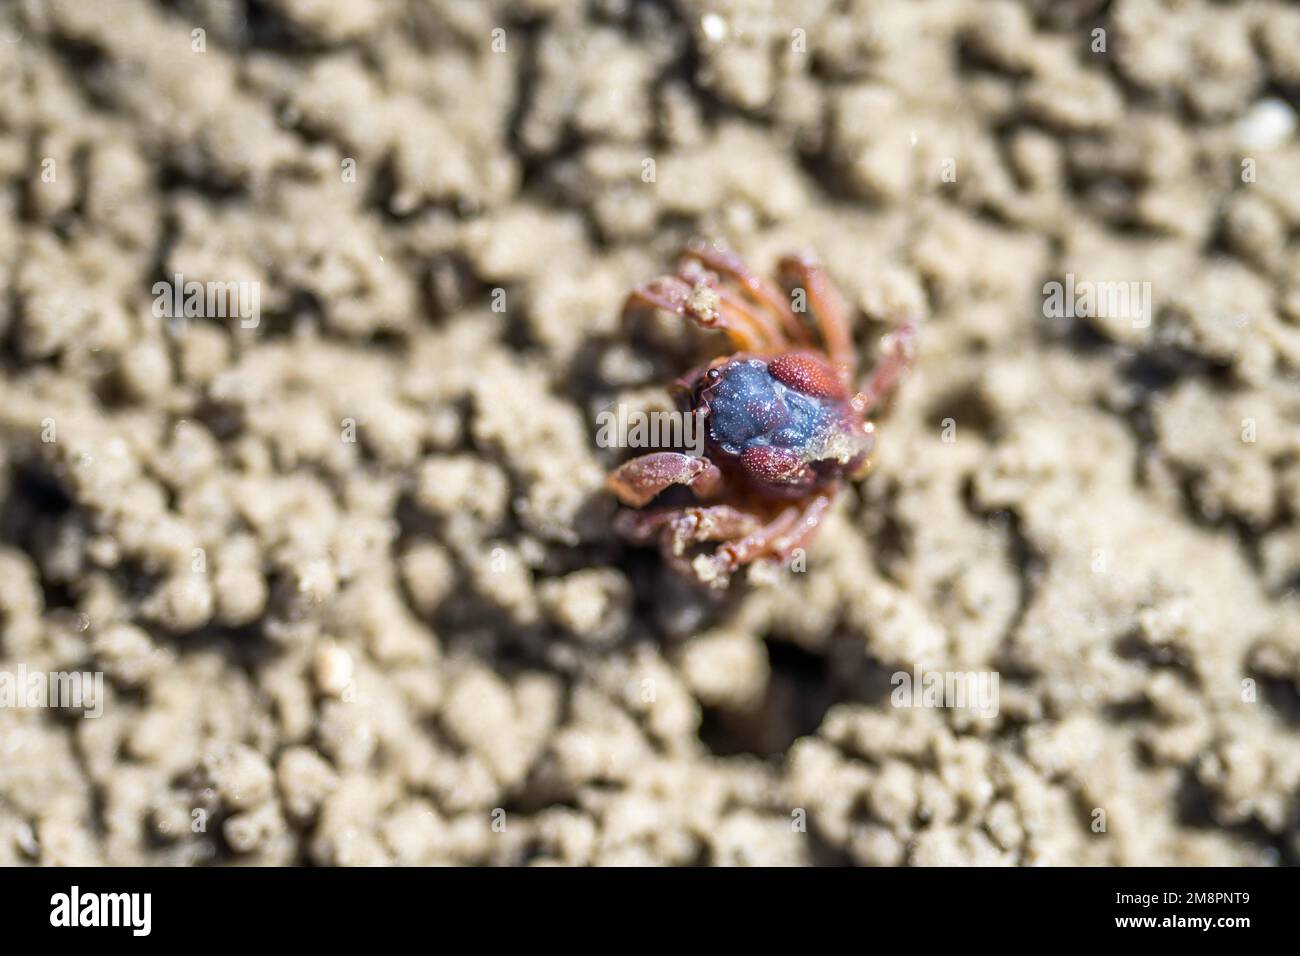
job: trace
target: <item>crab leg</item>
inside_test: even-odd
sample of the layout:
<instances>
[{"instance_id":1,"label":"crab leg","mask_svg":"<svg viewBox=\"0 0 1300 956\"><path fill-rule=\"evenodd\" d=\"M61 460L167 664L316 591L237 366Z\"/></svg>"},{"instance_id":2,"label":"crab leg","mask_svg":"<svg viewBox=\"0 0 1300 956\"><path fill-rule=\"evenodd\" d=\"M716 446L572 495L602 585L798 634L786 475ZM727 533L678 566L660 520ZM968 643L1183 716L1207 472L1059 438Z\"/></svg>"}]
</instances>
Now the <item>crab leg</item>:
<instances>
[{"instance_id":1,"label":"crab leg","mask_svg":"<svg viewBox=\"0 0 1300 956\"><path fill-rule=\"evenodd\" d=\"M720 283L718 275L708 270L695 259L687 258L680 263L677 276L695 288L704 286L716 293L723 310L731 310L744 316L745 320L762 331L765 347L779 349L787 345L786 336L776 320L765 307L739 295L727 285Z\"/></svg>"},{"instance_id":2,"label":"crab leg","mask_svg":"<svg viewBox=\"0 0 1300 956\"><path fill-rule=\"evenodd\" d=\"M696 570L701 579L708 583L711 579L727 577L741 566L749 563L769 552L775 540L782 539L797 528L802 509L798 506L790 506L782 511L775 519L738 539L727 541L720 545L712 555L705 557Z\"/></svg>"},{"instance_id":3,"label":"crab leg","mask_svg":"<svg viewBox=\"0 0 1300 956\"><path fill-rule=\"evenodd\" d=\"M778 349L783 348L787 343L785 333L775 324L770 316L761 310L753 307L726 287L716 287L724 309L743 313L764 330L765 348Z\"/></svg>"},{"instance_id":4,"label":"crab leg","mask_svg":"<svg viewBox=\"0 0 1300 956\"><path fill-rule=\"evenodd\" d=\"M817 495L801 505L792 505L781 512L775 519L744 536L720 545L712 555L696 559L695 572L706 583L725 579L742 566L769 555L783 562L814 536L834 497L830 493Z\"/></svg>"},{"instance_id":5,"label":"crab leg","mask_svg":"<svg viewBox=\"0 0 1300 956\"><path fill-rule=\"evenodd\" d=\"M671 485L678 484L688 486L701 498L710 498L721 488L723 478L718 468L706 459L675 452L654 452L631 459L609 474L606 479L606 484L622 502L632 507L642 507Z\"/></svg>"},{"instance_id":6,"label":"crab leg","mask_svg":"<svg viewBox=\"0 0 1300 956\"><path fill-rule=\"evenodd\" d=\"M657 535L666 554L680 555L692 544L710 541L724 541L746 536L759 528L759 521L755 516L729 505L671 508L647 513L627 514L627 519L620 528L633 543L645 543Z\"/></svg>"},{"instance_id":7,"label":"crab leg","mask_svg":"<svg viewBox=\"0 0 1300 956\"><path fill-rule=\"evenodd\" d=\"M789 286L802 288L828 353L832 361L850 370L854 367L854 353L847 307L828 279L823 267L802 256L785 256L780 261L777 267Z\"/></svg>"},{"instance_id":8,"label":"crab leg","mask_svg":"<svg viewBox=\"0 0 1300 956\"><path fill-rule=\"evenodd\" d=\"M696 292L702 288L699 284L694 285L677 276L664 276L633 289L625 301L623 312L625 319L643 307L658 308L691 319L704 329L724 331L738 350L745 351L763 350L769 343L769 333L751 312L737 309L712 290L714 296L701 296Z\"/></svg>"},{"instance_id":9,"label":"crab leg","mask_svg":"<svg viewBox=\"0 0 1300 956\"><path fill-rule=\"evenodd\" d=\"M787 561L797 549L804 547L814 536L831 505L834 497L833 492L815 496L805 506L794 528L785 536L773 541L770 550L773 556L783 563Z\"/></svg>"},{"instance_id":10,"label":"crab leg","mask_svg":"<svg viewBox=\"0 0 1300 956\"><path fill-rule=\"evenodd\" d=\"M618 520L618 528L625 538L634 543L645 544L657 538L660 551L665 561L682 574L688 576L694 574L689 553L692 546L703 542L741 538L753 533L759 526L759 520L753 515L728 505L716 505L704 507L671 508L649 513L623 513Z\"/></svg>"},{"instance_id":11,"label":"crab leg","mask_svg":"<svg viewBox=\"0 0 1300 956\"><path fill-rule=\"evenodd\" d=\"M753 273L738 255L720 244L696 239L688 243L685 255L696 260L709 269L732 280L752 302L764 307L779 319L784 332L784 340L798 344L811 344L805 331L792 310L786 296L771 282Z\"/></svg>"},{"instance_id":12,"label":"crab leg","mask_svg":"<svg viewBox=\"0 0 1300 956\"><path fill-rule=\"evenodd\" d=\"M865 416L890 397L910 364L914 353L917 324L915 316L907 315L892 332L885 336L882 342L882 355L869 377L861 392L853 398L853 403Z\"/></svg>"}]
</instances>

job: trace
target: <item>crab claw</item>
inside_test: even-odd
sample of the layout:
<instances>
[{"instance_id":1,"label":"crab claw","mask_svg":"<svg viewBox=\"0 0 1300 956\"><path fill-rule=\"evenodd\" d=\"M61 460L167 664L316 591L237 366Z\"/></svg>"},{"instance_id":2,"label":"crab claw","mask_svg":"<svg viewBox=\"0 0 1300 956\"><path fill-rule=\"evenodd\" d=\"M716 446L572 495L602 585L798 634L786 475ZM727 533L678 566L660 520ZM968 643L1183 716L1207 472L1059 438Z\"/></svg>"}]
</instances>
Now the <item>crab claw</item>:
<instances>
[{"instance_id":1,"label":"crab claw","mask_svg":"<svg viewBox=\"0 0 1300 956\"><path fill-rule=\"evenodd\" d=\"M642 508L672 484L690 486L699 498L706 498L715 493L722 483L721 473L709 460L675 452L659 452L640 456L625 463L607 476L606 485L624 503L632 507Z\"/></svg>"}]
</instances>

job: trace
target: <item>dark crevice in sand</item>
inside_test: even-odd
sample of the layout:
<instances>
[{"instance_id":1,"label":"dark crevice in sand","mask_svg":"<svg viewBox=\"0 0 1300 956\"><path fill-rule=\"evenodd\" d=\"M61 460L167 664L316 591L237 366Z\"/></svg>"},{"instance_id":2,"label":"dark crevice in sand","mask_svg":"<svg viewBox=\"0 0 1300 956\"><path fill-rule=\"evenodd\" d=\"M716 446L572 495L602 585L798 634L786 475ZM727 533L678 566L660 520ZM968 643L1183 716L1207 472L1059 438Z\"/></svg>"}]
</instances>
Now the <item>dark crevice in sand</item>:
<instances>
[{"instance_id":1,"label":"dark crevice in sand","mask_svg":"<svg viewBox=\"0 0 1300 956\"><path fill-rule=\"evenodd\" d=\"M310 51L306 48L307 38L276 12L266 0L242 0L244 15L242 19L243 28L238 35L239 48L244 51L255 51L287 56L300 55Z\"/></svg>"},{"instance_id":2,"label":"dark crevice in sand","mask_svg":"<svg viewBox=\"0 0 1300 956\"><path fill-rule=\"evenodd\" d=\"M1255 679L1260 689L1263 700L1279 717L1300 731L1300 690L1294 681L1273 675L1251 672L1250 676Z\"/></svg>"},{"instance_id":3,"label":"dark crevice in sand","mask_svg":"<svg viewBox=\"0 0 1300 956\"><path fill-rule=\"evenodd\" d=\"M826 713L837 705L851 703L875 707L887 700L891 689L891 676L898 668L863 654L860 638L843 632L818 651L806 650L782 638L769 636L764 639L770 666L770 675L764 697L750 713L705 707L699 736L715 756L753 756L782 763L788 759L790 748L800 739L814 734L824 721Z\"/></svg>"},{"instance_id":4,"label":"dark crevice in sand","mask_svg":"<svg viewBox=\"0 0 1300 956\"><path fill-rule=\"evenodd\" d=\"M182 194L191 193L211 201L214 207L248 198L248 191L246 184L230 179L223 179L209 166L199 171L182 164L179 160L173 158L163 163L159 168L156 179L159 191L165 194Z\"/></svg>"},{"instance_id":5,"label":"dark crevice in sand","mask_svg":"<svg viewBox=\"0 0 1300 956\"><path fill-rule=\"evenodd\" d=\"M140 478L129 487L163 504L158 521L176 521L207 546L237 532L254 543L237 561L271 589L248 626L172 631L140 613L163 581L146 568L166 566L167 547L152 543L140 559L101 569L85 547L51 547L61 534L128 538L135 516L118 517L81 482L58 482L59 471L22 449L38 433L30 408L18 407L6 423L0 560L30 576L16 591L18 624L62 635L95 600L144 632L146 650L166 649L162 687L185 672L174 669L211 662L214 686L193 688L216 713L190 735L193 715L148 684L119 692L126 733L150 723L182 745L147 755L76 732L65 714L43 721L77 738L71 775L88 780L96 805L85 816L59 822L92 835L100 859L158 861L186 858L232 863L611 861L621 846L646 845L632 860L672 853L670 842L627 835L627 814L606 812L601 800L639 802L670 828L673 797L735 786L673 862L713 864L758 858L821 864L996 860L1000 862L1104 862L1123 857L1119 828L1106 841L1092 838L1080 805L1056 817L1052 798L1034 792L1065 787L1079 792L1074 775L1025 759L1028 740L1073 720L1091 721L1126 742L1130 731L1145 732L1154 719L1147 681L1197 673L1207 664L1198 650L1165 656L1119 624L1102 635L1066 635L1081 659L1062 661L1038 617L1024 634L1028 611L1058 600L1068 614L1079 582L1045 573L1058 545L1036 516L1032 539L1021 517L1038 514L1020 495L998 498L996 509L976 506L971 474L944 474L945 462L908 462L908 468L935 469L911 488L878 481L868 510L824 530L870 558L901 596L950 633L949 640L991 650L1009 706L995 729L972 729L946 716L889 711L890 665L867 657L840 610L856 597L851 580L821 589L777 582L781 600L810 602L810 624L756 625L730 647L767 657L766 697L754 713L706 705L698 736L691 715L664 730L661 712L629 706L614 685L648 661L681 684L671 707L693 714L708 695L692 685L678 657L711 628L725 629L745 616L740 589L724 597L696 592L668 572L654 551L625 548L599 513L598 495L553 522L580 542L540 543L522 509L514 506L537 487L574 485L582 467L608 464L597 454L558 448L573 458L557 477L530 470L526 454L474 434L486 409L446 395L428 400L457 415L459 434L404 446L423 462L459 455L504 476L504 516L469 520L459 531L434 516L410 492L411 459L364 442L340 467L288 434L333 398L334 383L305 375L301 364L338 362L339 354L414 355L430 335L478 320L492 288L508 288L510 312L470 355L452 351L425 360L428 372L481 361L503 367L501 391L585 415L595 395L615 401L620 388L603 389L590 340L609 331L618 290L643 277L644 262L701 229L723 230L741 247L796 240L851 264L884 213L906 218L921 209L903 240L872 251L872 265L884 263L918 284L940 317L920 373L910 385L924 414L898 424L907 442L931 433L942 417L960 417L993 454L1009 449L1013 482L1035 467L1088 487L1089 469L1050 437L1014 448L1014 428L1036 415L1039 393L1076 398L1115 417L1136 437L1133 490L1120 474L1114 495L1151 503L1152 530L1202 527L1217 549L1234 536L1260 578L1263 538L1295 520L1281 505L1275 523L1247 529L1233 515L1209 520L1197 504L1196 468L1173 469L1186 512L1165 504L1157 404L1189 386L1237 392L1257 385L1193 346L1157 344L1134 351L1111 340L1098 323L1025 324L1026 276L1014 274L1023 251L1064 266L1066 253L1078 256L1079 238L1100 232L1103 245L1157 236L1195 258L1231 251L1224 229L1198 233L1198 209L1163 190L1151 164L1173 160L1134 129L1161 119L1185 127L1200 162L1185 185L1210 191L1210 200L1242 194L1242 188L1216 185L1215 139L1229 130L1193 97L1200 76L1152 78L1152 91L1131 80L1144 64L1142 36L1120 41L1108 3L1033 3L1002 11L1029 24L1029 45L1007 52L1007 62L1035 62L1033 68L1010 68L945 19L925 20L926 6L877 5L863 24L838 4L827 18L811 14L807 60L792 59L784 23L748 22L733 10L702 30L702 8L683 2L587 5L578 15L522 12L519 7L447 11L436 1L365 19L365 2L314 20L303 5L250 0L208 27L208 55L173 73L122 44L114 26L70 3L48 19L53 39L28 31L21 85L49 78L50 104L85 116L22 106L6 113L23 145L12 180L15 250L2 324L9 405L21 406L27 389L50 388L52 412L70 417L86 399L90 431L128 437ZM341 795L321 795L331 812L283 821L283 829L238 853L222 831L236 807L201 791L208 784L197 771L174 773L201 750L232 743L225 731L264 737L255 757L269 772L297 749L329 755L320 724L331 703L312 684L310 657L320 635L345 643L390 710L373 760L352 766L329 760L354 797L386 788L383 806L349 805ZM240 398L217 400L192 339L159 332L137 311L111 335L86 324L45 352L27 355L44 313L58 302L41 301L41 289L66 281L71 289L103 263L106 277L95 294L137 307L151 279L169 279L174 258L203 257L205 230L221 230L229 248L206 262L214 271L245 269L243 251L267 269L264 279L289 305L266 312L256 337L201 322L194 325L232 356L210 359L210 375L266 373L269 402L287 400L279 417ZM453 686L466 665L500 683L507 704L518 704L511 683L535 678L562 698L526 781L511 780L464 804L403 764L397 752L408 737L467 758L490 755L491 742L451 739L484 717L471 699L457 714L446 699L425 708L401 704L406 668L376 648L383 630L416 622L412 646L441 652L438 663L420 660L416 677ZM1212 790L1191 778L1178 809L1166 803L1163 763L1132 778L1134 805L1150 815L1168 860L1258 858L1254 850L1271 849L1273 861L1295 862L1294 820L1237 827L1214 819L1234 790ZM486 542L526 551L523 591L561 584L570 574L596 570L623 588L605 610L631 620L591 641L543 614L524 625L511 597L474 576ZM339 627L330 603L306 604L278 549L299 534L335 561L346 550L324 527L343 519L396 519L397 533L373 579L341 572L339 592L374 615ZM195 515L208 507L164 461L165 434L184 415L216 445L210 473L222 493L245 492L251 476L285 492L286 511L296 502L291 487L301 481L307 517L247 522L220 514L211 526ZM745 144L698 166L700 181L652 201L624 235L598 208L629 175L615 162L607 175L586 165L598 151L705 159L728 128ZM909 514L958 511L957 493L981 526L953 529L956 554L993 578L1002 594L998 634L982 635L926 590L951 586L963 569L949 555L920 554ZM964 123L979 155L1002 165L989 180L1019 184L1008 193L938 188L881 146L929 122L931 139ZM1284 654L1277 674L1256 675L1267 715L1214 710L1215 727L1243 742L1251 757L1286 766L1285 736L1297 723L1298 702ZM1033 832L1017 842L952 778L962 767L942 756L892 747L908 733L973 751L981 761L1027 761L1024 785L994 789L1012 829L1034 820ZM890 769L936 777L961 808L949 822L907 816L886 823L873 790ZM751 796L813 785L799 742L839 753L824 767L863 791L829 794L809 808L809 833L789 843L783 797ZM634 767L542 768L567 732L599 734L622 721L635 726L615 756L634 751ZM212 810L207 835L159 839L133 801L143 787ZM337 278L355 266L317 241L323 219L330 229L393 241L398 277L357 266L356 286ZM436 104L426 100L441 52L481 66L487 23L507 27L508 69L476 69L454 103L455 78L434 80ZM186 27L212 6L181 0L134 8L148 36L186 40ZM449 186L422 182L418 131L426 121L447 127L438 149L469 170ZM864 129L833 129L839 110L869 86L896 97L898 112ZM59 191L40 192L27 174L38 166L47 133L71 131L59 171L76 179ZM1080 682L1121 670L1134 690L1102 701L1076 700L1054 668L1077 668ZM133 388L123 369L139 345L155 346L172 378L165 390ZM609 33L604 56L547 59L545 41L569 29ZM503 805L528 836L506 852L505 840L468 835L484 809ZM280 693L307 695L314 731L293 741L278 739ZM415 545L445 556L422 597L393 559ZM391 515L367 513L350 483L409 481ZM204 138L228 114L277 140L264 150ZM1249 27L1254 51L1241 70L1278 73L1288 62L1264 43L1261 21ZM335 153L357 154L365 169L363 189L339 201ZM528 830L534 814L562 811L580 821L576 840ZM1093 583L1119 619L1146 607L1112 581ZM110 584L109 600L50 566L78 560ZM402 384L362 382L364 365L331 365L381 399L406 400ZM1164 570L1175 591L1192 593L1210 583L1173 556ZM354 299L348 289L410 279L412 295ZM720 833L728 826L763 826L741 851L728 851ZM295 118L291 107L354 110L346 123ZM116 189L132 205L107 225L96 199ZM412 818L438 818L411 840L390 812L400 805ZM509 153L505 186L477 177L484 163ZM1271 77L1250 92L1296 102L1295 89ZM552 297L556 269L597 281ZM507 369L521 354L548 384L521 383ZM1086 95L1100 76L1120 105L1100 109ZM296 89L326 59L337 85ZM57 775L35 776L14 791L29 804ZM393 308L422 312L409 326L394 332L383 325ZM538 235L511 235L511 214L526 207ZM1088 29L1108 27L1111 53L1087 51ZM666 372L670 351L623 340ZM556 236L575 248L539 257L528 247ZM686 129L675 129L663 103L679 92ZM1023 103L1032 82L1067 105ZM1237 581L1221 601L1242 601L1241 613L1256 592ZM756 72L727 56L756 41ZM1279 202L1279 235L1294 244L1299 232ZM137 855L118 830L136 824L145 834ZM128 765L139 776L120 785L102 769ZM529 117L557 125L528 145ZM938 76L920 86L911 64L933 64ZM518 730L508 717L486 734L497 740ZM579 309L557 316L547 308L571 295ZM942 229L942 248L926 248L928 222ZM845 795L848 819L821 826ZM252 715L221 714L223 705L239 707L250 692ZM622 117L602 98L616 92L629 104ZM858 342L867 346L879 328L858 322ZM232 103L204 102L210 90L231 91ZM754 778L735 785L729 776L756 764ZM852 289L855 297L875 292L875 277ZM1213 706L1188 682L1194 708ZM793 182L795 202L770 201ZM1178 35L1152 48L1178 54ZM626 123L628 112L645 108L647 123ZM390 123L350 123L391 111ZM308 202L294 207L285 197L300 188ZM1168 219L1144 218L1145 199ZM770 68L770 92L751 98ZM956 8L963 24L985 11ZM130 265L114 276L114 250ZM403 376L427 369L389 364ZM1245 279L1262 279L1258 257ZM1275 475L1285 467L1276 455L1268 463Z\"/></svg>"},{"instance_id":6,"label":"dark crevice in sand","mask_svg":"<svg viewBox=\"0 0 1300 956\"><path fill-rule=\"evenodd\" d=\"M1152 669L1165 669L1174 671L1193 684L1199 683L1196 677L1195 663L1184 649L1169 645L1156 645L1145 639L1140 631L1136 629L1117 638L1115 642L1116 654L1123 659L1140 661ZM1145 708L1151 705L1143 699L1142 704Z\"/></svg>"},{"instance_id":7,"label":"dark crevice in sand","mask_svg":"<svg viewBox=\"0 0 1300 956\"><path fill-rule=\"evenodd\" d=\"M972 431L984 438L995 437L999 423L996 415L985 399L980 382L967 381L955 385L951 390L938 396L930 404L924 414L925 420L937 431L941 432L944 419L959 420L963 432Z\"/></svg>"},{"instance_id":8,"label":"dark crevice in sand","mask_svg":"<svg viewBox=\"0 0 1300 956\"><path fill-rule=\"evenodd\" d=\"M1189 767L1182 770L1176 795L1176 811L1179 821L1183 826L1205 831L1226 829L1238 839L1247 840L1263 847L1276 865L1293 866L1300 865L1300 856L1284 835L1271 832L1256 820L1226 824L1216 816L1215 808L1220 799L1197 778L1195 767Z\"/></svg>"},{"instance_id":9,"label":"dark crevice in sand","mask_svg":"<svg viewBox=\"0 0 1300 956\"><path fill-rule=\"evenodd\" d=\"M34 551L41 541L55 535L76 514L80 519L80 510L42 462L20 460L8 466L10 470L8 491L0 505L0 540ZM46 612L58 609L75 608L76 600L71 584L64 581L53 581L43 572L38 578L43 598L43 606Z\"/></svg>"},{"instance_id":10,"label":"dark crevice in sand","mask_svg":"<svg viewBox=\"0 0 1300 956\"><path fill-rule=\"evenodd\" d=\"M989 509L980 505L976 498L974 477L969 475L962 481L961 496L968 513L983 521L996 520L999 526L1005 530L1007 546L1006 565L1016 572L1018 591L1016 607L1001 635L997 655L999 671L1014 672L1014 657L1013 644L1036 597L1038 586L1046 567L1047 557L1037 549L1024 530L1021 517L1012 509Z\"/></svg>"}]
</instances>

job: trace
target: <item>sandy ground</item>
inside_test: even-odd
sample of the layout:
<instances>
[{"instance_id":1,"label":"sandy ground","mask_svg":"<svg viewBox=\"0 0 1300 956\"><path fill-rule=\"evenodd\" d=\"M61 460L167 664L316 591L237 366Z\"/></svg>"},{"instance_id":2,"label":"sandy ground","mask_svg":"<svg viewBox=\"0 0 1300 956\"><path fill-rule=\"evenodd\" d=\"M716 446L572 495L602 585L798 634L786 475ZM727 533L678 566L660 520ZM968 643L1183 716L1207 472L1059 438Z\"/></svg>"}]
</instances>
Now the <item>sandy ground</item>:
<instances>
[{"instance_id":1,"label":"sandy ground","mask_svg":"<svg viewBox=\"0 0 1300 956\"><path fill-rule=\"evenodd\" d=\"M1287 864L1300 858L1300 236L1300 9L1283 3L809 0L805 2L469 0L15 0L0 7L0 673L102 672L101 717L79 708L0 708L0 864ZM602 476L622 455L595 445L595 413L617 401L665 408L664 382L721 344L663 321L643 343L623 335L618 304L694 234L724 237L765 271L785 250L815 251L856 308L856 339L869 362L891 309L907 303L926 315L918 364L891 411L871 478L841 497L801 571L702 594L614 536ZM159 319L153 284L176 277L259 289L257 327L234 316ZM996 674L998 713L896 704L895 673ZM1146 317L1046 314L1044 283L1149 282Z\"/></svg>"}]
</instances>

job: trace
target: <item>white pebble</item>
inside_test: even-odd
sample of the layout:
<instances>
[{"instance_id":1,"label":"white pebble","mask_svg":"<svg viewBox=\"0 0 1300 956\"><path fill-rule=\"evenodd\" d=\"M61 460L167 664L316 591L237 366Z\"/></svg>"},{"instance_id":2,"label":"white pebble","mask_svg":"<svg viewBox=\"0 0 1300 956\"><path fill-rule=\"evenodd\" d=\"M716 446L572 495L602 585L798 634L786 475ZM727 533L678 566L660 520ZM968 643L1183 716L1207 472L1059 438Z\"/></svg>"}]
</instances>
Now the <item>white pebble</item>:
<instances>
[{"instance_id":1,"label":"white pebble","mask_svg":"<svg viewBox=\"0 0 1300 956\"><path fill-rule=\"evenodd\" d=\"M1235 131L1238 142L1244 148L1256 150L1270 150L1281 146L1291 138L1296 131L1297 119L1295 113L1287 103L1277 98L1269 97L1256 102L1236 124Z\"/></svg>"},{"instance_id":2,"label":"white pebble","mask_svg":"<svg viewBox=\"0 0 1300 956\"><path fill-rule=\"evenodd\" d=\"M706 37L713 42L720 42L726 38L728 30L726 21L718 14L710 13L701 18L701 27Z\"/></svg>"},{"instance_id":3,"label":"white pebble","mask_svg":"<svg viewBox=\"0 0 1300 956\"><path fill-rule=\"evenodd\" d=\"M322 694L335 697L340 696L353 681L353 662L349 652L333 643L327 643L317 649L314 661L314 675L317 686Z\"/></svg>"},{"instance_id":4,"label":"white pebble","mask_svg":"<svg viewBox=\"0 0 1300 956\"><path fill-rule=\"evenodd\" d=\"M40 854L40 843L33 828L28 822L24 821L19 823L15 831L15 841L21 850L31 859L37 859Z\"/></svg>"}]
</instances>

